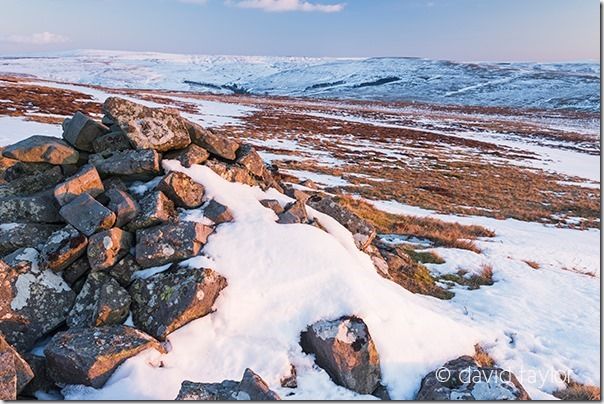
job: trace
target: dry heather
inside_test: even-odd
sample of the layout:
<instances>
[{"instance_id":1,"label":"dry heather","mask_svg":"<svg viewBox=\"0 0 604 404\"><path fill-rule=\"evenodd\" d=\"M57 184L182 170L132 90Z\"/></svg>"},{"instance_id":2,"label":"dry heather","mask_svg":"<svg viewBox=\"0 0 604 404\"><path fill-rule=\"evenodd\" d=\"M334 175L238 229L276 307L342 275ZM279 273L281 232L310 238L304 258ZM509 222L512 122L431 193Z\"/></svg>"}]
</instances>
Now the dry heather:
<instances>
[{"instance_id":1,"label":"dry heather","mask_svg":"<svg viewBox=\"0 0 604 404\"><path fill-rule=\"evenodd\" d=\"M597 386L581 384L575 381L571 378L565 375L561 376L565 381L567 386L565 389L556 391L552 394L556 397L562 400L571 401L601 401L601 389Z\"/></svg>"},{"instance_id":2,"label":"dry heather","mask_svg":"<svg viewBox=\"0 0 604 404\"><path fill-rule=\"evenodd\" d=\"M490 368L495 367L496 364L494 359L478 344L477 343L474 347L475 349L475 353L473 357L474 359L481 367L485 367Z\"/></svg>"},{"instance_id":3,"label":"dry heather","mask_svg":"<svg viewBox=\"0 0 604 404\"><path fill-rule=\"evenodd\" d=\"M477 252L481 251L473 240L482 237L491 237L495 235L493 231L477 225L463 225L456 223L451 223L432 218L425 218L413 216L394 215L377 209L367 202L347 196L338 197L339 202L359 216L367 220L374 225L380 233L392 233L413 236L430 240L437 246L465 249Z\"/></svg>"}]
</instances>

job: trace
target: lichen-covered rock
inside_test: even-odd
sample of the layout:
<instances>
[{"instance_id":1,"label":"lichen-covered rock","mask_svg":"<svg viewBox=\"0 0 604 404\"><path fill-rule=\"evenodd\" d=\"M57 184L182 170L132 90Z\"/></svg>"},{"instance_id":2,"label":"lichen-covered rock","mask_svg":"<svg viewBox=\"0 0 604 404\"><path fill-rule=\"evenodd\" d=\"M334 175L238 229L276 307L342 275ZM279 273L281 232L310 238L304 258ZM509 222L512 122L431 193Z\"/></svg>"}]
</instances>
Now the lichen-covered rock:
<instances>
[{"instance_id":1,"label":"lichen-covered rock","mask_svg":"<svg viewBox=\"0 0 604 404\"><path fill-rule=\"evenodd\" d=\"M77 149L89 152L94 152L92 144L95 139L109 132L109 129L101 123L95 121L79 111L64 125L63 137L65 140Z\"/></svg>"},{"instance_id":2,"label":"lichen-covered rock","mask_svg":"<svg viewBox=\"0 0 604 404\"><path fill-rule=\"evenodd\" d=\"M101 271L110 268L128 253L132 244L133 240L132 234L119 228L111 228L111 229L100 232L91 236L88 243L87 254L92 271Z\"/></svg>"},{"instance_id":3,"label":"lichen-covered rock","mask_svg":"<svg viewBox=\"0 0 604 404\"><path fill-rule=\"evenodd\" d=\"M28 196L45 190L56 185L65 178L60 167L54 166L50 169L17 179L7 184L0 185L0 198L5 198L15 196Z\"/></svg>"},{"instance_id":4,"label":"lichen-covered rock","mask_svg":"<svg viewBox=\"0 0 604 404\"><path fill-rule=\"evenodd\" d=\"M121 324L128 316L131 299L127 291L112 277L102 272L91 272L78 295L72 308L67 318L67 324L70 328L83 327L95 327L107 325Z\"/></svg>"},{"instance_id":5,"label":"lichen-covered rock","mask_svg":"<svg viewBox=\"0 0 604 404\"><path fill-rule=\"evenodd\" d=\"M308 215L304 203L300 201L296 201L287 205L285 211L279 214L277 223L284 224L291 224L306 223L308 220Z\"/></svg>"},{"instance_id":6,"label":"lichen-covered rock","mask_svg":"<svg viewBox=\"0 0 604 404\"><path fill-rule=\"evenodd\" d=\"M14 364L13 356L7 352L0 352L0 400L5 401L16 400L17 396L17 376Z\"/></svg>"},{"instance_id":7,"label":"lichen-covered rock","mask_svg":"<svg viewBox=\"0 0 604 404\"><path fill-rule=\"evenodd\" d=\"M77 281L85 276L90 271L90 267L87 255L83 255L64 269L61 273L63 278L68 285L74 289L74 285Z\"/></svg>"},{"instance_id":8,"label":"lichen-covered rock","mask_svg":"<svg viewBox=\"0 0 604 404\"><path fill-rule=\"evenodd\" d=\"M37 355L28 352L24 357L33 372L33 378L24 388L21 394L30 397L34 397L37 392L51 393L54 395L60 394L57 387L52 380L48 377L46 369L46 357Z\"/></svg>"},{"instance_id":9,"label":"lichen-covered rock","mask_svg":"<svg viewBox=\"0 0 604 404\"><path fill-rule=\"evenodd\" d=\"M296 201L300 201L305 205L310 197L310 195L303 191L299 189L297 189L291 186L284 186L284 193L288 196L295 199Z\"/></svg>"},{"instance_id":10,"label":"lichen-covered rock","mask_svg":"<svg viewBox=\"0 0 604 404\"><path fill-rule=\"evenodd\" d=\"M90 155L89 162L96 167L100 174L104 176L116 175L126 177L130 179L148 179L157 176L161 171L159 154L154 150L125 150L123 151L106 152Z\"/></svg>"},{"instance_id":11,"label":"lichen-covered rock","mask_svg":"<svg viewBox=\"0 0 604 404\"><path fill-rule=\"evenodd\" d=\"M59 213L59 207L51 192L45 192L30 196L19 196L4 198L0 198L0 223L21 222L46 223L60 223L64 221Z\"/></svg>"},{"instance_id":12,"label":"lichen-covered rock","mask_svg":"<svg viewBox=\"0 0 604 404\"><path fill-rule=\"evenodd\" d=\"M220 224L226 222L232 221L233 219L232 213L230 211L227 207L212 199L204 208L204 216L210 219L216 224Z\"/></svg>"},{"instance_id":13,"label":"lichen-covered rock","mask_svg":"<svg viewBox=\"0 0 604 404\"><path fill-rule=\"evenodd\" d=\"M88 244L88 238L73 227L69 225L53 233L41 248L40 253L41 266L48 269L58 272L63 270L74 262L86 252L86 248Z\"/></svg>"},{"instance_id":14,"label":"lichen-covered rock","mask_svg":"<svg viewBox=\"0 0 604 404\"><path fill-rule=\"evenodd\" d=\"M52 233L62 228L62 225L34 223L2 223L0 226L0 256L3 256L23 247L36 247L40 244L45 243Z\"/></svg>"},{"instance_id":15,"label":"lichen-covered rock","mask_svg":"<svg viewBox=\"0 0 604 404\"><path fill-rule=\"evenodd\" d=\"M499 368L490 368L480 367L470 356L463 356L446 363L441 367L425 376L421 383L420 389L417 395L416 400L435 400L439 401L448 400L479 400L483 401L504 400L530 400L530 397L513 373Z\"/></svg>"},{"instance_id":16,"label":"lichen-covered rock","mask_svg":"<svg viewBox=\"0 0 604 404\"><path fill-rule=\"evenodd\" d=\"M122 227L134 219L139 214L139 208L138 204L127 192L114 188L105 192L105 196L110 200L106 206L116 214L116 219L115 226Z\"/></svg>"},{"instance_id":17,"label":"lichen-covered rock","mask_svg":"<svg viewBox=\"0 0 604 404\"><path fill-rule=\"evenodd\" d=\"M176 206L187 208L196 208L201 206L204 193L204 187L196 182L189 176L181 172L170 172L161 180L157 186L157 190L162 192L176 204Z\"/></svg>"},{"instance_id":18,"label":"lichen-covered rock","mask_svg":"<svg viewBox=\"0 0 604 404\"><path fill-rule=\"evenodd\" d=\"M136 262L143 267L148 267L159 266L168 263L190 258L199 254L201 248L206 242L209 235L213 232L213 228L200 223L190 222L183 222L175 224L166 224L157 226L150 228L138 230L136 234Z\"/></svg>"},{"instance_id":19,"label":"lichen-covered rock","mask_svg":"<svg viewBox=\"0 0 604 404\"><path fill-rule=\"evenodd\" d=\"M48 136L35 135L8 146L2 152L2 156L24 162L35 162L47 163L55 165L70 164L77 164L79 157L78 151L62 140L54 137Z\"/></svg>"},{"instance_id":20,"label":"lichen-covered rock","mask_svg":"<svg viewBox=\"0 0 604 404\"><path fill-rule=\"evenodd\" d=\"M202 164L207 161L210 155L208 151L201 147L193 143L184 149L180 150L173 151L165 154L163 159L172 160L178 160L182 166L189 168L195 164Z\"/></svg>"},{"instance_id":21,"label":"lichen-covered rock","mask_svg":"<svg viewBox=\"0 0 604 404\"><path fill-rule=\"evenodd\" d=\"M267 208L272 210L278 215L284 212L284 209L278 201L273 199L265 199L259 201L261 204Z\"/></svg>"},{"instance_id":22,"label":"lichen-covered rock","mask_svg":"<svg viewBox=\"0 0 604 404\"><path fill-rule=\"evenodd\" d=\"M179 392L175 400L182 401L186 400L195 401L223 401L240 400L265 401L280 400L279 395L270 389L266 382L249 368L245 370L242 381L225 380L220 383L197 383L189 381L183 381Z\"/></svg>"},{"instance_id":23,"label":"lichen-covered rock","mask_svg":"<svg viewBox=\"0 0 604 404\"><path fill-rule=\"evenodd\" d=\"M246 144L242 144L237 151L236 156L237 154L236 162L246 168L249 172L258 177L263 178L270 175L261 157L256 151L252 145Z\"/></svg>"},{"instance_id":24,"label":"lichen-covered rock","mask_svg":"<svg viewBox=\"0 0 604 404\"><path fill-rule=\"evenodd\" d=\"M323 320L311 325L301 335L301 345L305 352L314 354L316 363L327 372L335 383L362 394L371 394L379 386L381 375L379 357L366 325L360 318L348 316L335 320Z\"/></svg>"},{"instance_id":25,"label":"lichen-covered rock","mask_svg":"<svg viewBox=\"0 0 604 404\"><path fill-rule=\"evenodd\" d=\"M131 309L134 323L136 327L161 340L165 339L168 334L193 320L204 316L212 312L212 307L220 292L227 284L226 279L211 269L180 268L175 265L169 269L154 275L146 279L139 279L135 280L129 290L132 300L132 305Z\"/></svg>"},{"instance_id":26,"label":"lichen-covered rock","mask_svg":"<svg viewBox=\"0 0 604 404\"><path fill-rule=\"evenodd\" d=\"M84 193L75 198L60 209L61 216L71 225L87 236L90 236L98 231L111 228L115 222L116 218L115 214L87 193Z\"/></svg>"},{"instance_id":27,"label":"lichen-covered rock","mask_svg":"<svg viewBox=\"0 0 604 404\"><path fill-rule=\"evenodd\" d=\"M44 351L47 361L47 370L49 375L56 383L67 384L80 384L97 388L101 388L117 368L127 359L147 349L155 349L163 353L164 350L156 340L140 331L133 328L121 325L90 328L75 328L56 334L50 341Z\"/></svg>"},{"instance_id":28,"label":"lichen-covered rock","mask_svg":"<svg viewBox=\"0 0 604 404\"><path fill-rule=\"evenodd\" d=\"M235 160L237 156L236 153L239 148L239 142L231 139L223 135L218 134L209 129L205 129L199 125L186 120L182 120L184 121L192 142L205 149L212 154L228 160Z\"/></svg>"},{"instance_id":29,"label":"lichen-covered rock","mask_svg":"<svg viewBox=\"0 0 604 404\"><path fill-rule=\"evenodd\" d=\"M65 205L83 193L87 193L94 197L95 197L104 192L104 187L100 177L95 167L91 165L85 165L73 176L68 178L62 183L56 186L54 190L54 195L61 206Z\"/></svg>"},{"instance_id":30,"label":"lichen-covered rock","mask_svg":"<svg viewBox=\"0 0 604 404\"><path fill-rule=\"evenodd\" d=\"M8 369L8 373L12 374L13 371L15 375L15 390L16 394L19 394L29 382L33 379L34 375L32 370L28 363L23 358L4 338L0 333L0 355L6 358L10 358L12 355L12 362L8 359L8 363L0 364L0 374L5 373ZM2 388L0 388L0 399L7 400L14 400L16 397L9 398L3 397ZM4 368L7 364L10 369Z\"/></svg>"},{"instance_id":31,"label":"lichen-covered rock","mask_svg":"<svg viewBox=\"0 0 604 404\"><path fill-rule=\"evenodd\" d=\"M245 168L236 164L231 164L221 161L210 159L204 164L211 169L223 178L231 182L236 182L252 186L259 185L258 180Z\"/></svg>"},{"instance_id":32,"label":"lichen-covered rock","mask_svg":"<svg viewBox=\"0 0 604 404\"><path fill-rule=\"evenodd\" d=\"M15 347L20 354L32 348L37 340L41 338L64 322L75 298L75 294L60 276L49 270L40 270L38 263L38 252L30 247L12 253L10 257L3 258L9 262L0 261L0 330L8 343Z\"/></svg>"},{"instance_id":33,"label":"lichen-covered rock","mask_svg":"<svg viewBox=\"0 0 604 404\"><path fill-rule=\"evenodd\" d=\"M92 146L94 153L98 153L119 151L128 150L132 148L130 142L124 133L120 129L120 131L111 132L97 138L93 141Z\"/></svg>"},{"instance_id":34,"label":"lichen-covered rock","mask_svg":"<svg viewBox=\"0 0 604 404\"><path fill-rule=\"evenodd\" d=\"M177 221L178 216L174 204L162 191L155 191L145 196L139 203L139 213L127 226L128 231L132 231L160 224Z\"/></svg>"},{"instance_id":35,"label":"lichen-covered rock","mask_svg":"<svg viewBox=\"0 0 604 404\"><path fill-rule=\"evenodd\" d=\"M32 176L43 172L49 170L55 166L51 164L47 163L31 163L18 161L6 169L3 174L3 178L8 182L10 182L20 178Z\"/></svg>"},{"instance_id":36,"label":"lichen-covered rock","mask_svg":"<svg viewBox=\"0 0 604 404\"><path fill-rule=\"evenodd\" d=\"M106 270L107 273L119 282L121 286L126 287L130 285L132 281L132 277L135 272L142 268L136 263L135 259L132 255L128 254L126 256L113 266Z\"/></svg>"},{"instance_id":37,"label":"lichen-covered rock","mask_svg":"<svg viewBox=\"0 0 604 404\"><path fill-rule=\"evenodd\" d=\"M356 245L360 250L364 250L373 240L377 234L375 228L366 221L344 207L331 197L326 195L314 195L308 199L307 204L314 209L320 212L330 216L341 224L352 233Z\"/></svg>"},{"instance_id":38,"label":"lichen-covered rock","mask_svg":"<svg viewBox=\"0 0 604 404\"><path fill-rule=\"evenodd\" d=\"M175 149L181 149L191 144L191 138L178 113L161 109L149 108L121 98L108 97L103 105L103 110L122 130L136 149L152 149L162 152Z\"/></svg>"}]
</instances>

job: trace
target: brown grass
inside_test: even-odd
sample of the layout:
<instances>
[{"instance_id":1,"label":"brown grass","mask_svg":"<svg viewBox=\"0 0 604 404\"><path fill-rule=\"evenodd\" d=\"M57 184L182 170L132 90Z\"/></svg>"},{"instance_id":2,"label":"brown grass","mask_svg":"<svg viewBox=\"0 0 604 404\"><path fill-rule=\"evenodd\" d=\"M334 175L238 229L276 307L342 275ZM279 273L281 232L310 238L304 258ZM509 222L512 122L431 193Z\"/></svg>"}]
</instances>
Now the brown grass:
<instances>
[{"instance_id":1,"label":"brown grass","mask_svg":"<svg viewBox=\"0 0 604 404\"><path fill-rule=\"evenodd\" d=\"M566 383L567 387L565 389L556 391L552 394L556 397L562 400L571 401L601 401L601 389L597 386L581 384L575 381L571 378L563 374L562 378Z\"/></svg>"},{"instance_id":2,"label":"brown grass","mask_svg":"<svg viewBox=\"0 0 604 404\"><path fill-rule=\"evenodd\" d=\"M347 196L339 196L338 201L359 216L373 224L380 233L393 233L418 237L430 240L437 246L465 249L479 253L481 249L472 241L480 237L494 237L494 232L483 227L475 225L471 226L445 222L434 218L424 218L413 216L396 215L380 211L367 202Z\"/></svg>"},{"instance_id":3,"label":"brown grass","mask_svg":"<svg viewBox=\"0 0 604 404\"><path fill-rule=\"evenodd\" d=\"M541 265L538 263L534 261L530 260L524 260L525 263L535 270L540 269Z\"/></svg>"},{"instance_id":4,"label":"brown grass","mask_svg":"<svg viewBox=\"0 0 604 404\"><path fill-rule=\"evenodd\" d=\"M475 349L475 353L473 357L476 362L482 367L485 367L490 368L495 367L496 364L493 358L478 344L477 343L474 347Z\"/></svg>"},{"instance_id":5,"label":"brown grass","mask_svg":"<svg viewBox=\"0 0 604 404\"><path fill-rule=\"evenodd\" d=\"M472 274L467 277L468 271L464 270L460 270L456 273L443 275L439 278L440 280L465 286L470 290L474 290L478 289L482 286L490 286L494 284L493 277L493 270L491 265L485 264L487 265L482 265L481 270L478 274Z\"/></svg>"}]
</instances>

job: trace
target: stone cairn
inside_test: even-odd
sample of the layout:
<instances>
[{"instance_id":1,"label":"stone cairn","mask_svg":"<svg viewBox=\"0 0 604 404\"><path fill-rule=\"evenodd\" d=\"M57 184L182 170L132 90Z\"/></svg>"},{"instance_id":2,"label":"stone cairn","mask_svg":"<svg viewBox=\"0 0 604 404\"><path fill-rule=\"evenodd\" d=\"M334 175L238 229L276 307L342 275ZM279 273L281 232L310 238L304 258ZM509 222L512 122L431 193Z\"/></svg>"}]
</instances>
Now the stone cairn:
<instances>
[{"instance_id":1,"label":"stone cairn","mask_svg":"<svg viewBox=\"0 0 604 404\"><path fill-rule=\"evenodd\" d=\"M358 247L375 257L379 252L372 246L376 233L373 227L322 193L308 194L280 183L278 172L268 168L254 148L182 118L175 110L150 108L113 96L103 103L104 117L100 123L79 112L63 122L63 139L36 135L4 148L1 156L10 162L0 186L0 363L0 399L30 398L40 392L59 394L59 388L72 383L101 388L120 364L145 349L155 349L165 354L167 335L193 320L211 313L215 300L228 284L224 277L212 269L179 266L179 262L198 255L218 225L234 220L228 207L204 197L204 187L182 172L163 172L161 158L177 160L185 167L202 163L229 181L279 190L295 200L283 208L277 200L263 200L259 202L276 213L280 224L304 223L320 227L319 223L309 219L306 205L331 216L351 231ZM381 379L379 357L366 324L354 315L330 320L320 320L301 332L300 344L330 376L335 383L357 392L389 398ZM242 380L216 383L183 382L177 400L280 399L254 371L244 368ZM178 210L200 208L213 225L180 220ZM296 374L294 366L281 381L282 388L296 388ZM169 265L168 270L143 276L145 268ZM46 340L43 356L34 348ZM139 181L148 181L155 186L137 186Z\"/></svg>"}]
</instances>

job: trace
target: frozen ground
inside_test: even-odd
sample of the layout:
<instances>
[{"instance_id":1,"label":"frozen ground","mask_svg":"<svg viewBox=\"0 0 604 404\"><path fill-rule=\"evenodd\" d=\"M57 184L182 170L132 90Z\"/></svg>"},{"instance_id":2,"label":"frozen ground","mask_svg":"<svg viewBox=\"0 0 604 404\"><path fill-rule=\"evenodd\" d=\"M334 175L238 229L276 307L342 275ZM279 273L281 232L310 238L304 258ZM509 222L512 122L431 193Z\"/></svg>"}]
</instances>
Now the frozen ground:
<instances>
[{"instance_id":1,"label":"frozen ground","mask_svg":"<svg viewBox=\"0 0 604 404\"><path fill-rule=\"evenodd\" d=\"M462 63L414 58L372 58L366 59L277 57L211 56L89 50L79 50L59 53L0 57L0 72L28 74L49 79L117 87L205 91L226 94L237 92L254 94L401 101L418 101L439 104L448 104L579 110L598 112L600 107L599 88L600 67L598 63Z\"/></svg>"}]
</instances>

